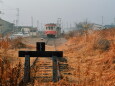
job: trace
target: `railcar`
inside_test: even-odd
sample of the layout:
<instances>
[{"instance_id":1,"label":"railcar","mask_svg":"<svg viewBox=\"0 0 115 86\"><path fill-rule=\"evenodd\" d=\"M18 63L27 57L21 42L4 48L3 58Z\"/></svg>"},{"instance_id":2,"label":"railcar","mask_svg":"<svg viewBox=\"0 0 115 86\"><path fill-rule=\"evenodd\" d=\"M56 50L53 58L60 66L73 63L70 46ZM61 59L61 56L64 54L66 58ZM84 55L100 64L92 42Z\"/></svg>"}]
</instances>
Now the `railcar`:
<instances>
[{"instance_id":1,"label":"railcar","mask_svg":"<svg viewBox=\"0 0 115 86\"><path fill-rule=\"evenodd\" d=\"M61 27L59 25L52 23L48 23L50 24L46 24L45 27L45 31L44 32L47 37L59 37L61 34Z\"/></svg>"}]
</instances>

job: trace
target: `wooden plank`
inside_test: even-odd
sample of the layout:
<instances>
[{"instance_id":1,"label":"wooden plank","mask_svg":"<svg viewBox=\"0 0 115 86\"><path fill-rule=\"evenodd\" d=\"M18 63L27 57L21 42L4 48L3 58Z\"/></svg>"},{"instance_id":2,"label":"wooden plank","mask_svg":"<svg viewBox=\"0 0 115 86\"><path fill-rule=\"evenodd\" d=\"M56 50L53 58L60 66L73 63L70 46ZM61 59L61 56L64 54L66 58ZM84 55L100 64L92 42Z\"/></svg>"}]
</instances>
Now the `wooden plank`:
<instances>
[{"instance_id":1,"label":"wooden plank","mask_svg":"<svg viewBox=\"0 0 115 86\"><path fill-rule=\"evenodd\" d=\"M19 57L25 57L25 55L27 55L27 52L29 56L32 57L53 57L51 56L63 57L63 51L19 51Z\"/></svg>"},{"instance_id":2,"label":"wooden plank","mask_svg":"<svg viewBox=\"0 0 115 86\"><path fill-rule=\"evenodd\" d=\"M35 78L52 78L52 76L40 76L38 77L32 77Z\"/></svg>"},{"instance_id":3,"label":"wooden plank","mask_svg":"<svg viewBox=\"0 0 115 86\"><path fill-rule=\"evenodd\" d=\"M25 60L24 73L24 81L25 83L30 82L30 56L29 55L25 55Z\"/></svg>"},{"instance_id":4,"label":"wooden plank","mask_svg":"<svg viewBox=\"0 0 115 86\"><path fill-rule=\"evenodd\" d=\"M59 71L58 64L58 60L63 57L63 51L45 51L45 42L38 42L37 45L36 50L38 51L19 51L19 57L25 57L25 61L24 74L24 82L26 83L30 81L30 57L52 57L53 63L53 82L55 82L59 81L59 73L58 69ZM43 67L46 69L52 68L52 66L49 66L45 65L47 66L46 68L44 64L44 67L42 64L42 68ZM47 75L46 73L45 75Z\"/></svg>"},{"instance_id":5,"label":"wooden plank","mask_svg":"<svg viewBox=\"0 0 115 86\"><path fill-rule=\"evenodd\" d=\"M58 73L57 69L58 63L57 57L53 56L52 58L53 62L53 77L52 81L55 82L59 81L58 80Z\"/></svg>"}]
</instances>

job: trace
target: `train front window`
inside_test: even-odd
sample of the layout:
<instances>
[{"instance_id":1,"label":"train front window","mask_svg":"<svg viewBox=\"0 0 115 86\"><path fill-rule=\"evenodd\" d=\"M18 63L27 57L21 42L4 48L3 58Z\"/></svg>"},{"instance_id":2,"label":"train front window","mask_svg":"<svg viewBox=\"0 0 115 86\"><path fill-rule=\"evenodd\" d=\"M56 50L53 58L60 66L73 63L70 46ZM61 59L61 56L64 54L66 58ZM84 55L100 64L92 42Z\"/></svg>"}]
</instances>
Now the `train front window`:
<instances>
[{"instance_id":1,"label":"train front window","mask_svg":"<svg viewBox=\"0 0 115 86\"><path fill-rule=\"evenodd\" d=\"M51 27L51 30L53 30L53 27Z\"/></svg>"},{"instance_id":2,"label":"train front window","mask_svg":"<svg viewBox=\"0 0 115 86\"><path fill-rule=\"evenodd\" d=\"M50 31L50 26L49 29Z\"/></svg>"}]
</instances>

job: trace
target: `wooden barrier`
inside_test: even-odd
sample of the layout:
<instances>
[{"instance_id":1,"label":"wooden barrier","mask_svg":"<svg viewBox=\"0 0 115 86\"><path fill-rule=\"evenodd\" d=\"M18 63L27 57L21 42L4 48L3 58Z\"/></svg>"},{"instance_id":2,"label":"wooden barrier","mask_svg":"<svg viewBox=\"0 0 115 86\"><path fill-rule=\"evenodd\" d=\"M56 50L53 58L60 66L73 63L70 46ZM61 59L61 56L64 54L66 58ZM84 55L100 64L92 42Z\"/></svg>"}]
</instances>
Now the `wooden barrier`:
<instances>
[{"instance_id":1,"label":"wooden barrier","mask_svg":"<svg viewBox=\"0 0 115 86\"><path fill-rule=\"evenodd\" d=\"M58 77L59 79L58 72L58 58L64 57L63 56L63 52L61 51L45 51L45 43L43 42L37 42L36 46L37 44L36 49L38 51L19 51L19 57L25 57L24 73L24 83L26 83L30 82L30 57L51 57L53 62L53 76L52 80L53 82L57 82L59 80Z\"/></svg>"}]
</instances>

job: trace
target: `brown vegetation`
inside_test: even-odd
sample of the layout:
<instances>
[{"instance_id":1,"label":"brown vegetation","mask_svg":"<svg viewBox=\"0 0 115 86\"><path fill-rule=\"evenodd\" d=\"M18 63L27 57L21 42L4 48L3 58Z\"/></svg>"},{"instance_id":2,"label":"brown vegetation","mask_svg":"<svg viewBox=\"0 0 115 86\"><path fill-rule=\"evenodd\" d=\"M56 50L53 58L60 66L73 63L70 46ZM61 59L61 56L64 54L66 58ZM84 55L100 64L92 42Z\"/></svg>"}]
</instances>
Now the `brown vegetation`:
<instances>
[{"instance_id":1,"label":"brown vegetation","mask_svg":"<svg viewBox=\"0 0 115 86\"><path fill-rule=\"evenodd\" d=\"M22 76L21 71L22 73L22 66L20 61L17 57L16 55L15 57L15 52L12 52L11 54L11 49L14 45L11 44L17 42L13 40L12 41L7 38L5 39L0 40L0 86L16 86L19 82ZM16 46L15 48L17 48Z\"/></svg>"},{"instance_id":2,"label":"brown vegetation","mask_svg":"<svg viewBox=\"0 0 115 86\"><path fill-rule=\"evenodd\" d=\"M18 63L16 64L18 65L12 66L12 63L8 62L10 61L6 59L8 58L1 59L0 57L0 86L16 86L18 84L20 79L21 79L21 63L20 62Z\"/></svg>"},{"instance_id":3,"label":"brown vegetation","mask_svg":"<svg viewBox=\"0 0 115 86\"><path fill-rule=\"evenodd\" d=\"M68 36L68 41L67 43L63 45L58 47L58 50L63 50L64 52L64 57L67 58L69 66L69 71L71 74L72 75L67 75L63 77L63 79L56 83L51 83L53 82L47 83L41 83L36 81L33 83L31 83L35 86L115 86L115 44L115 29L105 29L107 30L92 31L88 32L88 34L87 35L76 33L74 31L74 36L71 31L71 35ZM9 58L13 55L9 55L8 50L10 49L27 47L27 45L23 45L23 43L18 40L13 41L3 40L0 43L1 48L0 53L0 86L2 85L5 86L16 86L20 79L22 74L21 73L22 66L20 62L16 63L18 64L12 62L10 58L10 61ZM19 45L21 46L17 47L19 43ZM14 43L14 44L11 43L15 42Z\"/></svg>"},{"instance_id":4,"label":"brown vegetation","mask_svg":"<svg viewBox=\"0 0 115 86\"><path fill-rule=\"evenodd\" d=\"M80 35L72 37L70 37L68 42L59 49L64 51L64 55L68 60L69 66L74 69L72 70L71 71L72 75L68 76L67 75L68 81L68 83L72 83L76 85L77 86L115 86L115 56L114 51L115 53L115 29L113 28L111 29L101 30L89 32L87 36L88 37L85 37L87 35ZM87 38L87 42L86 39L86 38Z\"/></svg>"}]
</instances>

